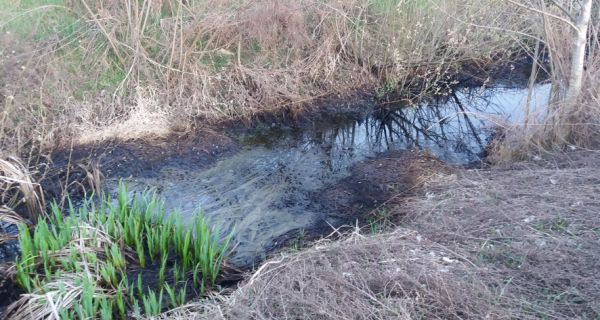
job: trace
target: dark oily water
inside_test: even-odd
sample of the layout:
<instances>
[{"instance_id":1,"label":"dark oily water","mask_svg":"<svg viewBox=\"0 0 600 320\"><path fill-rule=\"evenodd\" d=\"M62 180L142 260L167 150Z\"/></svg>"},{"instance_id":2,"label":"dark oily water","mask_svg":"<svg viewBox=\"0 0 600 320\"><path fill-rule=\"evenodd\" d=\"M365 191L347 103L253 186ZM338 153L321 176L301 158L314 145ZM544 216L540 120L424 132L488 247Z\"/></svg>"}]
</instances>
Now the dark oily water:
<instances>
[{"instance_id":1,"label":"dark oily water","mask_svg":"<svg viewBox=\"0 0 600 320\"><path fill-rule=\"evenodd\" d=\"M351 167L358 162L386 151L416 148L427 150L449 164L468 164L477 162L491 136L495 124L523 121L523 106L528 96L528 89L500 88L464 88L447 97L425 103L417 107L375 112L363 119L339 119L335 121L314 123L311 129L296 130L266 129L255 136L247 137L247 147L235 155L217 162L210 167L197 170L178 167L167 167L152 177L127 177L131 191L140 191L146 188L155 188L165 200L168 210L178 209L186 219L197 213L196 208L201 207L212 222L221 226L223 231L234 229L238 244L232 262L240 266L250 266L264 258L265 254L288 235L338 222L311 200L313 194L349 175ZM542 110L549 92L549 86L539 85L530 97L532 114ZM117 180L108 181L108 188L114 190Z\"/></svg>"}]
</instances>

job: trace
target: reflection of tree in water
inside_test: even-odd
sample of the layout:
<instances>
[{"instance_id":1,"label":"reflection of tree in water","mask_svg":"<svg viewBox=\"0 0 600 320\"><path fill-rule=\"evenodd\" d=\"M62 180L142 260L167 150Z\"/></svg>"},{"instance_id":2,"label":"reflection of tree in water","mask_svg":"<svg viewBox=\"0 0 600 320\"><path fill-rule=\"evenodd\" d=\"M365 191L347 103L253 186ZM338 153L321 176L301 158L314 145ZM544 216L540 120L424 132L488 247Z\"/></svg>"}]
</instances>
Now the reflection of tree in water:
<instances>
[{"instance_id":1,"label":"reflection of tree in water","mask_svg":"<svg viewBox=\"0 0 600 320\"><path fill-rule=\"evenodd\" d=\"M360 121L354 121L326 130L316 132L312 142L318 145L330 156L351 156L360 149L366 149L377 152L393 149L406 149L410 148L433 149L443 152L448 151L458 154L462 154L475 159L485 146L485 139L490 133L485 131L485 124L480 115L493 113L499 109L490 101L495 92L489 89L483 90L474 88L470 89L465 88L446 96L430 100L416 107L381 108L365 119Z\"/></svg>"},{"instance_id":2,"label":"reflection of tree in water","mask_svg":"<svg viewBox=\"0 0 600 320\"><path fill-rule=\"evenodd\" d=\"M425 148L434 145L441 149L447 149L451 148L454 152L475 155L485 147L481 137L484 122L472 116L478 113L490 112L490 103L489 98L493 93L489 90L484 91L484 95L473 89L465 89L458 93L454 92L445 97L434 99L423 105L409 108L397 108L385 110L381 109L372 116L370 125L375 133L376 140L388 148L398 144L393 140L403 140L408 147Z\"/></svg>"}]
</instances>

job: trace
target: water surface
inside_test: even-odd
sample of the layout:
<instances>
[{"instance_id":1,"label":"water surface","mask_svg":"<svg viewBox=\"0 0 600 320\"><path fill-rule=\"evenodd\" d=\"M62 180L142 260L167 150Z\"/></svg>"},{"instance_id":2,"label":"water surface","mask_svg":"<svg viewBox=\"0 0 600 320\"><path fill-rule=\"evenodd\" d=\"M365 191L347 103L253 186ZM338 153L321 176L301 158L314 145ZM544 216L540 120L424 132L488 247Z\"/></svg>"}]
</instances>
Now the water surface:
<instances>
[{"instance_id":1,"label":"water surface","mask_svg":"<svg viewBox=\"0 0 600 320\"><path fill-rule=\"evenodd\" d=\"M245 267L263 259L267 252L286 236L319 226L338 223L328 212L324 212L313 200L313 195L349 175L351 167L358 162L386 151L416 148L426 150L449 164L461 165L477 163L497 125L523 121L523 104L527 100L528 90L519 88L463 88L445 97L430 100L414 107L375 111L365 117L357 118L341 116L334 121L320 121L304 128L283 128L277 125L264 127L256 133L242 138L246 143L244 148L235 155L217 162L208 168L194 169L192 163L184 169L177 166L166 166L153 177L127 177L132 190L155 188L165 200L168 210L178 209L186 218L196 213L200 205L211 222L230 228L234 226L238 245L232 262ZM541 112L550 91L547 85L538 85L531 98L531 113ZM108 188L116 188L117 178L108 181Z\"/></svg>"}]
</instances>

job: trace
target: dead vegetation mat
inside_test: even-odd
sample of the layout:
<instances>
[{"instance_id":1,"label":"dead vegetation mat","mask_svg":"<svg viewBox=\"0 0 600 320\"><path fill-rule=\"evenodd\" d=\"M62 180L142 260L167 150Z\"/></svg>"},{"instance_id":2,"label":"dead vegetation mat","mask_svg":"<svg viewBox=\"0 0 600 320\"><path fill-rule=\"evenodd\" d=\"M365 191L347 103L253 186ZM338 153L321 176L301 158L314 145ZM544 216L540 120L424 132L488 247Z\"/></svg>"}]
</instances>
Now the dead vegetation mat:
<instances>
[{"instance_id":1,"label":"dead vegetation mat","mask_svg":"<svg viewBox=\"0 0 600 320\"><path fill-rule=\"evenodd\" d=\"M598 168L600 153L591 151L579 151L557 156L543 158L485 170L463 170L450 175L443 175L429 182L426 196L413 198L397 207L397 213L404 218L402 223L420 232L423 236L459 254L483 270L481 277L488 287L497 290L497 303L509 307L511 318L531 318L564 319L571 318L594 319L600 315L600 259L598 248L600 241L600 172Z\"/></svg>"}]
</instances>

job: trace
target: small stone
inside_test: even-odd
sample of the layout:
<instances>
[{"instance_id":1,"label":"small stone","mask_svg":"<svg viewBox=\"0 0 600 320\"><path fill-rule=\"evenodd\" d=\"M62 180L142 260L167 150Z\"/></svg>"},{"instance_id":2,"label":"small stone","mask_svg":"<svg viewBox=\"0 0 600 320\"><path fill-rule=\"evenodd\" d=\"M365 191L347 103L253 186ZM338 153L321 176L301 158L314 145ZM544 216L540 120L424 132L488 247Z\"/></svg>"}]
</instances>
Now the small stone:
<instances>
[{"instance_id":1,"label":"small stone","mask_svg":"<svg viewBox=\"0 0 600 320\"><path fill-rule=\"evenodd\" d=\"M452 259L451 259L447 257L442 257L442 260L447 263L453 263L457 261Z\"/></svg>"}]
</instances>

